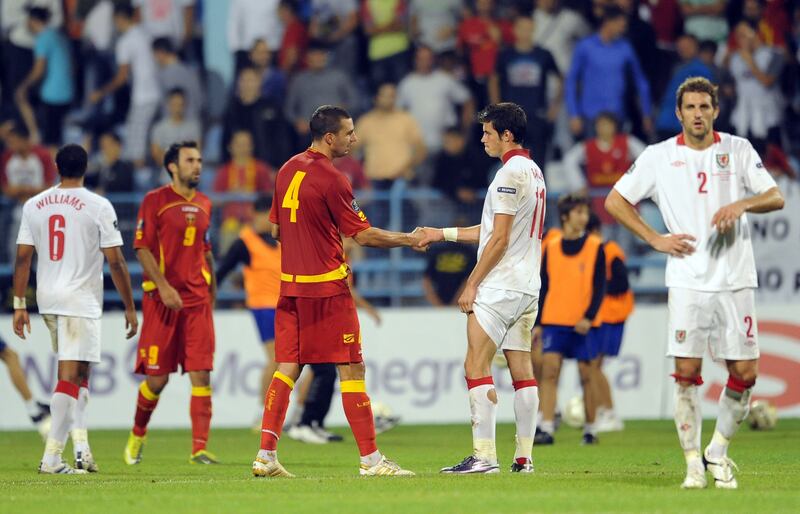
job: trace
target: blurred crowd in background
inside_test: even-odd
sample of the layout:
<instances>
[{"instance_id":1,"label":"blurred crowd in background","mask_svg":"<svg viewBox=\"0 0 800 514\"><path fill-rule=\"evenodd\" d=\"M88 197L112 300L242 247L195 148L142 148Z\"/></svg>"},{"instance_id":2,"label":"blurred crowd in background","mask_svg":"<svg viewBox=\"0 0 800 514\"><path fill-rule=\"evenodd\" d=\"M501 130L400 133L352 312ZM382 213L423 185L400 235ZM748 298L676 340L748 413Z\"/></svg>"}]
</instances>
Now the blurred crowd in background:
<instances>
[{"instance_id":1,"label":"blurred crowd in background","mask_svg":"<svg viewBox=\"0 0 800 514\"><path fill-rule=\"evenodd\" d=\"M499 163L484 154L474 113L490 102L513 101L523 106L529 118L526 145L545 174L551 193L584 190L596 199L595 208L605 223L601 197L647 145L680 132L675 113L675 88L688 76L705 76L719 85L721 113L715 128L750 138L771 173L795 177L800 153L800 4L787 0L132 0L1 0L2 72L0 79L0 189L0 263L11 264L19 207L27 198L52 185L57 177L52 157L59 146L70 141L83 144L93 157L86 185L113 198L124 227L132 223L141 193L169 180L161 165L164 152L172 142L191 139L201 142L205 164L202 190L218 194L216 252L222 253L252 215L249 198L271 192L276 171L289 156L309 146L308 117L319 104L340 104L353 114L359 141L353 154L336 162L362 197L376 199L364 208L374 224L405 230L419 223L477 223L484 191ZM206 60L210 32L224 33L233 73L229 83ZM405 194L399 222L380 193L396 191L400 183ZM227 3L227 19L207 19L212 1ZM441 264L445 268L469 266L467 255ZM433 191L433 196L415 196L415 191ZM222 193L242 195L239 202Z\"/></svg>"}]
</instances>

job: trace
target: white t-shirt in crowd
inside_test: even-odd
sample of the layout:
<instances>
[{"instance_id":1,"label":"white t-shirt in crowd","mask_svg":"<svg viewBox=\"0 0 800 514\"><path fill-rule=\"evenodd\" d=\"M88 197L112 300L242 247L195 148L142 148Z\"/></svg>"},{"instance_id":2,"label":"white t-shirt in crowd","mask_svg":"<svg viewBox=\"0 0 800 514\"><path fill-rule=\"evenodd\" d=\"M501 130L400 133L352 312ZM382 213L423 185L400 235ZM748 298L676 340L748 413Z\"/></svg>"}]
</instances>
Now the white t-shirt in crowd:
<instances>
[{"instance_id":1,"label":"white t-shirt in crowd","mask_svg":"<svg viewBox=\"0 0 800 514\"><path fill-rule=\"evenodd\" d=\"M132 27L119 38L116 45L116 59L117 65L130 65L131 98L132 104L138 105L159 102L161 98L156 65L152 52L151 39L141 26L136 25Z\"/></svg>"},{"instance_id":2,"label":"white t-shirt in crowd","mask_svg":"<svg viewBox=\"0 0 800 514\"><path fill-rule=\"evenodd\" d=\"M139 8L141 13L141 23L148 34L154 39L161 37L166 37L172 39L176 43L182 42L185 36L184 32L185 28L184 13L185 8L193 6L196 0L133 0L133 6Z\"/></svg>"},{"instance_id":3,"label":"white t-shirt in crowd","mask_svg":"<svg viewBox=\"0 0 800 514\"><path fill-rule=\"evenodd\" d=\"M233 52L250 49L256 40L263 39L272 51L276 51L280 49L285 28L278 16L279 0L230 0L230 7L228 15L227 30L229 50Z\"/></svg>"},{"instance_id":4,"label":"white t-shirt in crowd","mask_svg":"<svg viewBox=\"0 0 800 514\"><path fill-rule=\"evenodd\" d=\"M480 287L517 291L537 297L540 291L541 239L543 234L546 199L546 188L542 172L525 150L512 150L503 156L503 164L490 185L483 205L478 253L479 260L492 234L495 214L505 214L514 215L508 248L499 262L481 282Z\"/></svg>"},{"instance_id":5,"label":"white t-shirt in crowd","mask_svg":"<svg viewBox=\"0 0 800 514\"><path fill-rule=\"evenodd\" d=\"M448 74L438 69L427 74L413 72L408 75L398 84L398 106L408 110L420 125L427 148L431 153L441 149L443 132L447 127L459 125L456 106L464 103L470 99L470 92L464 85Z\"/></svg>"},{"instance_id":6,"label":"white t-shirt in crowd","mask_svg":"<svg viewBox=\"0 0 800 514\"><path fill-rule=\"evenodd\" d=\"M103 267L104 257L100 249L122 246L123 242L118 226L117 217L113 207L108 200L84 188L71 188L65 189L55 186L25 201L17 243L34 246L38 255L37 274L37 302L40 313L96 319L101 318L103 301Z\"/></svg>"},{"instance_id":7,"label":"white t-shirt in crowd","mask_svg":"<svg viewBox=\"0 0 800 514\"><path fill-rule=\"evenodd\" d=\"M673 234L685 233L695 237L695 253L681 258L668 256L666 270L666 286L712 292L726 291L757 287L757 278L750 231L746 215L740 218L735 227L722 235L710 224L714 214L722 207L751 195L762 193L777 185L748 140L725 133L714 133L714 144L705 150L694 150L684 144L683 134L657 144L648 146L614 188L633 205L647 198L652 199L658 206L667 229Z\"/></svg>"}]
</instances>

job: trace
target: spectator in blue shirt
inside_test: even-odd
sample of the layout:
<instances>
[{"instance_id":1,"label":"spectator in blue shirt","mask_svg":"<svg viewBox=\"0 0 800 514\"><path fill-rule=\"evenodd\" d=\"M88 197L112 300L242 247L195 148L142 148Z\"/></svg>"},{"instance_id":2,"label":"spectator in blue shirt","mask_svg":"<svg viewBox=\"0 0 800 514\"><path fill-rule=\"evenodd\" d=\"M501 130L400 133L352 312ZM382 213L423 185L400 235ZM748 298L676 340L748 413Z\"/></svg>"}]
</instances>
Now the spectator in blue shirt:
<instances>
[{"instance_id":1,"label":"spectator in blue shirt","mask_svg":"<svg viewBox=\"0 0 800 514\"><path fill-rule=\"evenodd\" d=\"M35 36L34 47L34 67L16 90L15 97L22 116L34 142L40 142L54 150L62 144L63 121L74 98L73 70L69 44L65 35L60 30L47 26L51 13L46 7L29 7L28 27ZM38 116L38 123L28 100L29 87L41 80L39 95L41 101ZM41 134L38 126L42 127Z\"/></svg>"},{"instance_id":2,"label":"spectator in blue shirt","mask_svg":"<svg viewBox=\"0 0 800 514\"><path fill-rule=\"evenodd\" d=\"M615 4L605 8L598 32L581 40L576 47L570 69L566 81L566 95L567 107L570 118L570 128L575 135L582 135L586 126L600 113L606 111L614 113L619 120L627 120L624 95L627 89L627 77L632 75L638 95L643 115L642 124L646 132L652 132L650 89L639 62L629 42L622 37L627 28L627 18L625 12Z\"/></svg>"},{"instance_id":3,"label":"spectator in blue shirt","mask_svg":"<svg viewBox=\"0 0 800 514\"><path fill-rule=\"evenodd\" d=\"M700 76L713 81L713 75L708 66L699 59L699 43L695 36L687 33L679 37L676 43L676 49L680 62L675 69L668 84L660 104L660 108L656 122L656 128L659 140L667 139L679 133L682 129L679 121L675 113L675 93L681 84L690 77Z\"/></svg>"}]
</instances>

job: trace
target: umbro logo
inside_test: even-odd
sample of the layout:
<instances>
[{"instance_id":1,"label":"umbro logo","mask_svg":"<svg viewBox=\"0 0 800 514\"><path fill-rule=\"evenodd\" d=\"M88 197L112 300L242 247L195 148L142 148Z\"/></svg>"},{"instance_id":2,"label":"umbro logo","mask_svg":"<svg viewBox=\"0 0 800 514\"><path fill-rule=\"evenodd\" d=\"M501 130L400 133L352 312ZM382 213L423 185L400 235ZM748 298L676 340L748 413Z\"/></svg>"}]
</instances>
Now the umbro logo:
<instances>
[{"instance_id":1,"label":"umbro logo","mask_svg":"<svg viewBox=\"0 0 800 514\"><path fill-rule=\"evenodd\" d=\"M686 165L685 161L677 160L671 163L672 168L673 167L682 167Z\"/></svg>"}]
</instances>

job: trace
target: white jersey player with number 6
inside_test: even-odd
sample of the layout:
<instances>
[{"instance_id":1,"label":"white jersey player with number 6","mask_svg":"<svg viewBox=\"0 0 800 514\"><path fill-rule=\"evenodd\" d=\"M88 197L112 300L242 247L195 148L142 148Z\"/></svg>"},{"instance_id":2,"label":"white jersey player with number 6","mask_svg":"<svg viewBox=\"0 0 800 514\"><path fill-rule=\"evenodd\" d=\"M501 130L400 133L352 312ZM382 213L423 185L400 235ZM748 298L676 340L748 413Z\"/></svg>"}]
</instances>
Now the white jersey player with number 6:
<instances>
[{"instance_id":1,"label":"white jersey player with number 6","mask_svg":"<svg viewBox=\"0 0 800 514\"><path fill-rule=\"evenodd\" d=\"M606 200L607 211L656 250L668 254L666 273L669 312L668 355L675 358L675 422L687 465L683 488L702 488L706 486L705 470L712 474L716 487L731 489L738 487L733 472L735 465L727 455L728 444L748 412L750 395L756 379L759 353L754 291L757 286L756 270L746 213L760 213L782 209L783 197L755 151L746 139L713 131L713 123L719 113L716 87L704 78L693 77L686 80L676 92L676 114L683 127L681 134L646 149L616 185ZM701 418L698 389L701 382L702 359L707 347L714 360L725 361L729 372L728 381L720 397L716 428L710 443L701 454ZM650 198L657 204L669 233L660 235L640 217L634 207L639 201Z\"/></svg>"},{"instance_id":2,"label":"white jersey player with number 6","mask_svg":"<svg viewBox=\"0 0 800 514\"><path fill-rule=\"evenodd\" d=\"M89 447L86 423L90 364L100 362L101 352L100 320L103 302L103 257L108 260L113 280L125 306L127 338L134 336L138 325L128 271L121 249L123 243L114 209L108 200L83 188L83 178L86 170L87 153L78 145L67 145L58 151L56 163L62 180L59 184L33 197L25 203L17 241L17 253L14 275L14 332L23 339L31 329L25 299L34 251L38 254L37 277L37 306L50 332L52 345L58 357L58 380L51 403L52 421L42 461L39 468L40 473L63 474L94 472L99 470ZM75 470L63 462L61 455L70 430L72 435L75 458Z\"/></svg>"},{"instance_id":3,"label":"white jersey player with number 6","mask_svg":"<svg viewBox=\"0 0 800 514\"><path fill-rule=\"evenodd\" d=\"M467 315L468 348L465 363L466 380L469 393L473 435L473 453L458 464L441 469L443 473L465 474L474 473L493 473L499 471L495 442L495 427L497 396L491 372L491 362L498 349L502 349L507 360L515 391L514 406L516 421L516 449L511 472L533 473L532 448L539 397L531 361L531 331L536 318L540 285L541 243L545 211L546 190L542 172L520 144L526 133L526 118L523 110L513 102L489 105L478 117L483 126L482 142L488 155L502 159L503 164L488 189L483 209L481 224L473 227L436 229L424 228L425 238L421 244L440 241L454 241L479 243L477 264L468 279L458 302L461 310Z\"/></svg>"}]
</instances>

